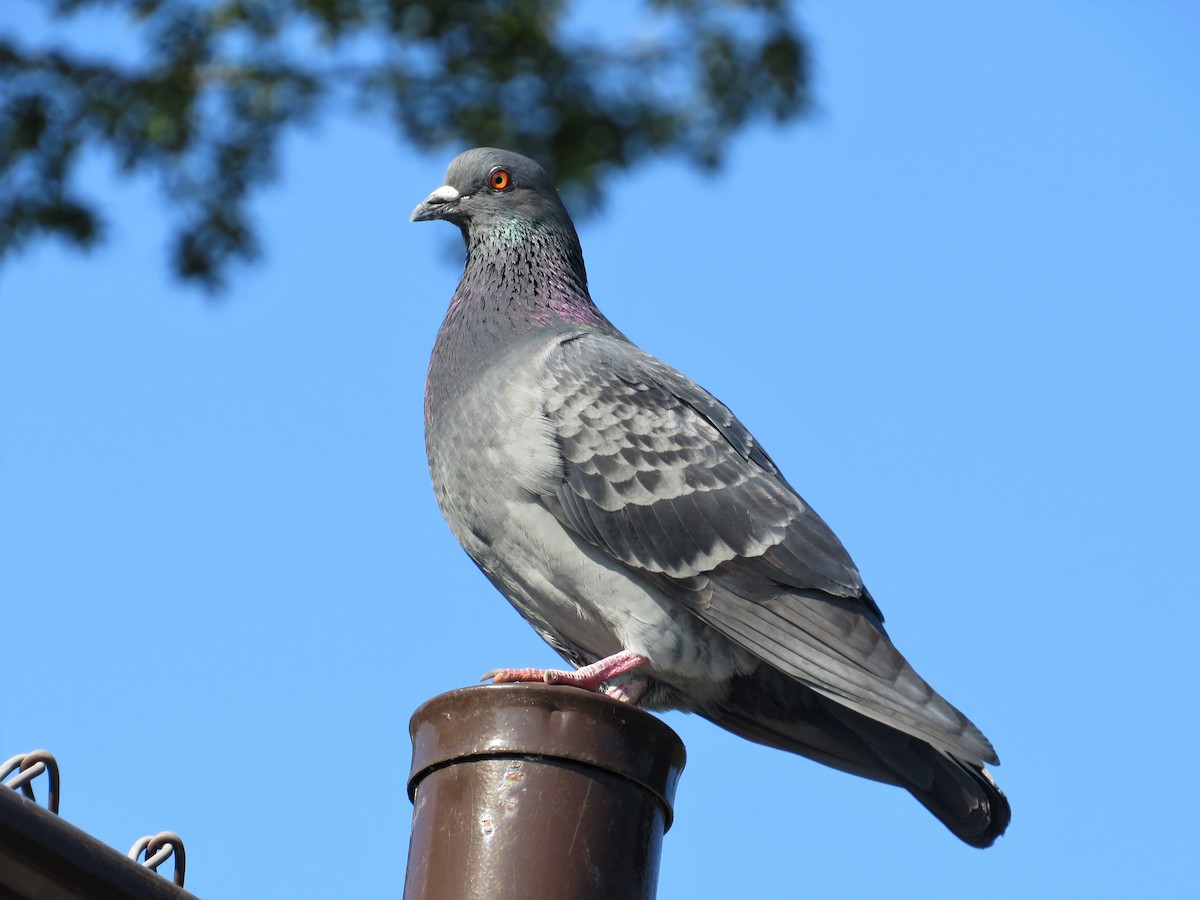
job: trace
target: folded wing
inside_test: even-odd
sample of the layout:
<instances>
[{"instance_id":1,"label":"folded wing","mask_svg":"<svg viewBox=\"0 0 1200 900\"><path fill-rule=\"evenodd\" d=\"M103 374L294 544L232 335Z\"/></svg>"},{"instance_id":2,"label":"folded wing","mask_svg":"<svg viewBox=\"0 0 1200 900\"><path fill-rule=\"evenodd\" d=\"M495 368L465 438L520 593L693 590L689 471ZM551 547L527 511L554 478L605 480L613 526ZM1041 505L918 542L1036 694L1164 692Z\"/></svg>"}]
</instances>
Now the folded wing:
<instances>
[{"instance_id":1,"label":"folded wing","mask_svg":"<svg viewBox=\"0 0 1200 900\"><path fill-rule=\"evenodd\" d=\"M689 379L617 336L583 333L565 339L548 361L553 388L547 392L546 415L559 438L565 480L543 501L564 525L691 610L697 616L778 671L850 710L967 760L996 763L995 752L980 731L917 675L884 633L882 616L838 538L784 479L766 452L725 406Z\"/></svg>"}]
</instances>

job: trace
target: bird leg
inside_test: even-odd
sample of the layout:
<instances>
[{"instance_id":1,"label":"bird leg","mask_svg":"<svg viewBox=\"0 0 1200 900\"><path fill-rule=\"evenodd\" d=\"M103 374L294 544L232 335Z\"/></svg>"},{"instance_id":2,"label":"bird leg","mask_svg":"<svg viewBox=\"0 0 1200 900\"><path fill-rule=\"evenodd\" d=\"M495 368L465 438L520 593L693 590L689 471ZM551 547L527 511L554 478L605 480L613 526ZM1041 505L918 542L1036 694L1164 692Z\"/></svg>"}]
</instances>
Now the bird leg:
<instances>
[{"instance_id":1,"label":"bird leg","mask_svg":"<svg viewBox=\"0 0 1200 900\"><path fill-rule=\"evenodd\" d=\"M482 676L481 681L491 680L497 684L515 682L539 682L575 686L586 690L597 691L602 683L649 664L648 659L631 651L625 650L575 670L562 670L529 668L519 669L503 668L490 671ZM645 678L636 676L609 687L605 693L617 700L633 703L644 694L648 684Z\"/></svg>"},{"instance_id":2,"label":"bird leg","mask_svg":"<svg viewBox=\"0 0 1200 900\"><path fill-rule=\"evenodd\" d=\"M636 705L648 690L650 685L649 680L646 676L639 673L632 673L623 677L619 677L602 689L607 696L621 702Z\"/></svg>"}]
</instances>

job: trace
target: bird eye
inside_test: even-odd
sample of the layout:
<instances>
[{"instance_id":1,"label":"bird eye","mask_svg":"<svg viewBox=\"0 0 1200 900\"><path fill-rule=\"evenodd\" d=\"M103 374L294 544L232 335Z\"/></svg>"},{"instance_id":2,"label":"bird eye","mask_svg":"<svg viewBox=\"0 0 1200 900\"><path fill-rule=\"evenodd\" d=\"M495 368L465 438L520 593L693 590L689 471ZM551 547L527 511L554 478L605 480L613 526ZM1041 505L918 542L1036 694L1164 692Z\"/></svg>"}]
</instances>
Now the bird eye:
<instances>
[{"instance_id":1,"label":"bird eye","mask_svg":"<svg viewBox=\"0 0 1200 900\"><path fill-rule=\"evenodd\" d=\"M488 181L489 185L493 190L500 191L507 190L511 184L511 178L507 169L501 168L497 168L490 173Z\"/></svg>"}]
</instances>

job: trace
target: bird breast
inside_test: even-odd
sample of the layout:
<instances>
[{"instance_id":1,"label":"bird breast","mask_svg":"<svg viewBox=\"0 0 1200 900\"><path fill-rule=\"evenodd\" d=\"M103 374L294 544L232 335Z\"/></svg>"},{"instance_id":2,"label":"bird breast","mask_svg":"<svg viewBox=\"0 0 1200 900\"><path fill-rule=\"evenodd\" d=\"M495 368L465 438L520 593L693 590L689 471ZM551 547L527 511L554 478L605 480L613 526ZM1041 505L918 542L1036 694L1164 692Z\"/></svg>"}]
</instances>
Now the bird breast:
<instances>
[{"instance_id":1,"label":"bird breast","mask_svg":"<svg viewBox=\"0 0 1200 900\"><path fill-rule=\"evenodd\" d=\"M482 372L457 381L470 387L433 405L427 424L427 449L435 493L443 514L459 542L492 582L557 650L588 662L628 649L650 658L651 671L694 697L714 691L722 681L751 667L748 657L682 607L604 553L567 532L539 498L551 494L564 476L557 438L545 414L545 362L565 337L561 335L514 347L496 357Z\"/></svg>"}]
</instances>

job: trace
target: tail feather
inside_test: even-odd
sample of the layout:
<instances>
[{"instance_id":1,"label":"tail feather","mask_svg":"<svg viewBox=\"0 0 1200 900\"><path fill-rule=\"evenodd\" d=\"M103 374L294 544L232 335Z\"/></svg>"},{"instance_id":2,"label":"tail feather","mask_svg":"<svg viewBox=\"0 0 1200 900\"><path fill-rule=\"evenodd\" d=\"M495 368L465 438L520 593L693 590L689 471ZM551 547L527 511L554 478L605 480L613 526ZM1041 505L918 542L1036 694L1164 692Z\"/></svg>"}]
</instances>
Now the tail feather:
<instances>
[{"instance_id":1,"label":"tail feather","mask_svg":"<svg viewBox=\"0 0 1200 900\"><path fill-rule=\"evenodd\" d=\"M721 703L697 711L707 719L749 740L795 753L853 774L905 788L948 829L967 844L982 848L990 846L1006 829L1012 816L1009 803L980 760L966 760L839 704L765 666L752 675L735 679L730 693Z\"/></svg>"},{"instance_id":2,"label":"tail feather","mask_svg":"<svg viewBox=\"0 0 1200 900\"><path fill-rule=\"evenodd\" d=\"M1011 819L1011 809L1007 799L981 762L961 759L947 752L849 710L835 709L830 711L846 724L896 777L897 783L904 788L952 832L967 844L981 848L991 846L1006 829Z\"/></svg>"}]
</instances>

